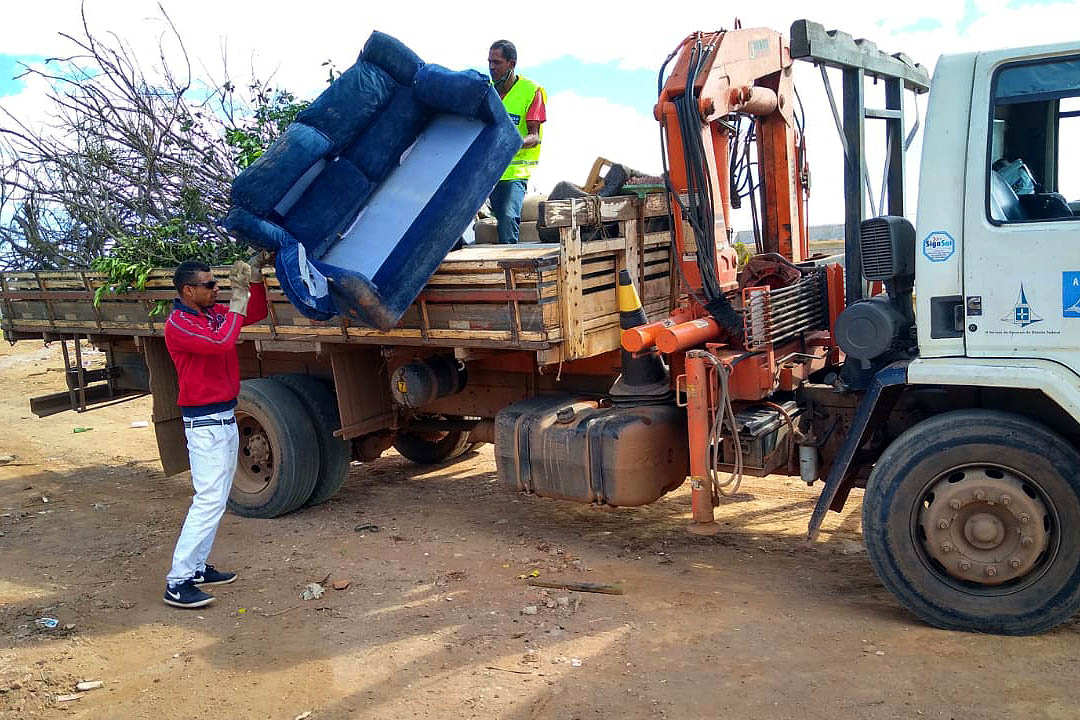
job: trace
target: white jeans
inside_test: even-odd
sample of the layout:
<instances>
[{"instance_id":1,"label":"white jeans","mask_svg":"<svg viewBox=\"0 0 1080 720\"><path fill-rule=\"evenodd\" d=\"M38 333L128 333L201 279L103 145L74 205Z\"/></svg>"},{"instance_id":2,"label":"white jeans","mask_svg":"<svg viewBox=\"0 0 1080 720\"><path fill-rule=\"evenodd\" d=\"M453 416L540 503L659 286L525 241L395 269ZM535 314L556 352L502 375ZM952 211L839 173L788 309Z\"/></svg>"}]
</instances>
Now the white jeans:
<instances>
[{"instance_id":1,"label":"white jeans","mask_svg":"<svg viewBox=\"0 0 1080 720\"><path fill-rule=\"evenodd\" d=\"M182 583L204 569L212 548L218 526L226 507L237 463L239 440L236 422L226 425L217 424L198 427L185 427L194 495L174 551L171 570L167 576L167 583L171 585ZM229 410L195 418L184 418L185 422L204 420L227 420L235 418L233 411Z\"/></svg>"}]
</instances>

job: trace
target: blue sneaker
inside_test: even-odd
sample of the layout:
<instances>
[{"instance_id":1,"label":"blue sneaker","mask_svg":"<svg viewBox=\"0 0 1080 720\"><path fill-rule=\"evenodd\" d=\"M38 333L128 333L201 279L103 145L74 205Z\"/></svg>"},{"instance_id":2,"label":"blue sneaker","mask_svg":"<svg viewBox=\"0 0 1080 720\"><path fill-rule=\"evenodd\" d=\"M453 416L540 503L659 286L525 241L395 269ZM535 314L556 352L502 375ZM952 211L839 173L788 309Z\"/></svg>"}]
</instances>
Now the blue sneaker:
<instances>
[{"instance_id":1,"label":"blue sneaker","mask_svg":"<svg viewBox=\"0 0 1080 720\"><path fill-rule=\"evenodd\" d=\"M188 580L178 585L167 585L164 595L164 602L168 605L183 608L197 608L210 604L215 598L197 588L192 580Z\"/></svg>"},{"instance_id":2,"label":"blue sneaker","mask_svg":"<svg viewBox=\"0 0 1080 720\"><path fill-rule=\"evenodd\" d=\"M202 572L197 570L192 580L196 585L219 585L228 584L234 582L237 577L236 573L225 571L219 571L211 565L207 564Z\"/></svg>"}]
</instances>

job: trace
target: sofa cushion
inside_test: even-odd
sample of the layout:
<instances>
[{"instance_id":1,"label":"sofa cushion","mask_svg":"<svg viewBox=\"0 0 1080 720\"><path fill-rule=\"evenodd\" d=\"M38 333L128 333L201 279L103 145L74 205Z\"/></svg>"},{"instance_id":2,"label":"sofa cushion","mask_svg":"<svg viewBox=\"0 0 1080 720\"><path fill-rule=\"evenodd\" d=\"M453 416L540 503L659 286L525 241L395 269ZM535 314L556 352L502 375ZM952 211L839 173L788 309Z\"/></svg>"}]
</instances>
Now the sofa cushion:
<instances>
[{"instance_id":1,"label":"sofa cushion","mask_svg":"<svg viewBox=\"0 0 1080 720\"><path fill-rule=\"evenodd\" d=\"M417 73L424 63L414 52L397 39L376 30L367 40L361 54L360 58L381 68L388 73L399 83L405 85L411 85Z\"/></svg>"},{"instance_id":2,"label":"sofa cushion","mask_svg":"<svg viewBox=\"0 0 1080 720\"><path fill-rule=\"evenodd\" d=\"M454 72L440 65L428 63L418 71L414 84L417 100L435 112L453 113L469 117L477 117L491 86L489 78L474 70Z\"/></svg>"},{"instance_id":3,"label":"sofa cushion","mask_svg":"<svg viewBox=\"0 0 1080 720\"><path fill-rule=\"evenodd\" d=\"M394 97L379 116L358 139L344 150L343 155L356 165L374 182L381 182L391 170L399 164L402 153L415 141L428 119L428 113L415 99L415 93L412 87L398 87Z\"/></svg>"},{"instance_id":4,"label":"sofa cushion","mask_svg":"<svg viewBox=\"0 0 1080 720\"><path fill-rule=\"evenodd\" d=\"M318 259L327 247L338 240L338 234L347 228L367 199L374 187L368 178L354 165L346 159L340 158L326 166L285 217L284 226L289 233L305 246L310 256Z\"/></svg>"},{"instance_id":5,"label":"sofa cushion","mask_svg":"<svg viewBox=\"0 0 1080 720\"><path fill-rule=\"evenodd\" d=\"M333 141L331 152L338 153L369 125L375 117L392 99L398 87L393 77L379 67L361 59L341 75L314 101L297 115L297 121L315 127Z\"/></svg>"},{"instance_id":6,"label":"sofa cushion","mask_svg":"<svg viewBox=\"0 0 1080 720\"><path fill-rule=\"evenodd\" d=\"M284 229L277 224L261 218L240 207L233 207L229 212L224 222L224 227L230 234L256 248L276 253L282 245L287 245L296 241Z\"/></svg>"},{"instance_id":7,"label":"sofa cushion","mask_svg":"<svg viewBox=\"0 0 1080 720\"><path fill-rule=\"evenodd\" d=\"M232 186L231 197L233 205L243 207L260 217L266 217L299 179L329 152L332 144L329 138L319 130L295 121L273 142L260 158L236 177Z\"/></svg>"}]
</instances>

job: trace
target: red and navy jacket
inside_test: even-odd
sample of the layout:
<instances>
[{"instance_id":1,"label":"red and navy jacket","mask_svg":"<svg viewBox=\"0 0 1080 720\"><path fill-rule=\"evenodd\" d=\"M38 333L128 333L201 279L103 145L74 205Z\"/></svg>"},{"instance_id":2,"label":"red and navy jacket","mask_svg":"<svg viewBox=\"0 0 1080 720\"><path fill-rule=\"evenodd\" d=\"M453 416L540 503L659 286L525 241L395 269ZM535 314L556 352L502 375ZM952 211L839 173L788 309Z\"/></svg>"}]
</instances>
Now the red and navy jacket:
<instances>
[{"instance_id":1,"label":"red and navy jacket","mask_svg":"<svg viewBox=\"0 0 1080 720\"><path fill-rule=\"evenodd\" d=\"M203 312L197 312L175 299L165 326L165 342L178 373L179 385L178 403L185 417L197 417L234 408L240 387L237 353L235 347L241 328L261 321L268 315L264 284L253 282L250 286L250 297L246 315L231 312L227 305L220 303Z\"/></svg>"}]
</instances>

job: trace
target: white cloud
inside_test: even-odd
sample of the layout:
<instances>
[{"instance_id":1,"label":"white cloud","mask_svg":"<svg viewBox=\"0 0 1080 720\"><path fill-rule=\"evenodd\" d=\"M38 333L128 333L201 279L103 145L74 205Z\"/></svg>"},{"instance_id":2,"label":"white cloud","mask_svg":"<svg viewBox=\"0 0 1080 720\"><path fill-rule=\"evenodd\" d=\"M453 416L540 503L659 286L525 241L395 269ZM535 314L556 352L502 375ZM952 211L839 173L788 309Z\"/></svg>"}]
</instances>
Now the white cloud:
<instances>
[{"instance_id":1,"label":"white cloud","mask_svg":"<svg viewBox=\"0 0 1080 720\"><path fill-rule=\"evenodd\" d=\"M583 183L596 157L601 156L650 174L660 173L659 128L656 121L631 107L614 103L606 99L583 97L572 92L564 92L549 96L541 160L532 178L533 185L542 192L550 191L556 182L566 180L579 184Z\"/></svg>"}]
</instances>

